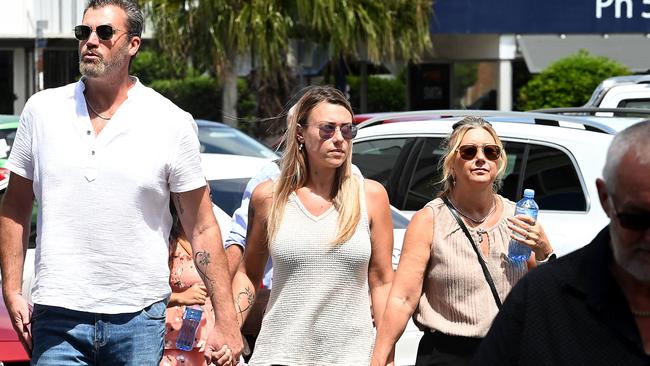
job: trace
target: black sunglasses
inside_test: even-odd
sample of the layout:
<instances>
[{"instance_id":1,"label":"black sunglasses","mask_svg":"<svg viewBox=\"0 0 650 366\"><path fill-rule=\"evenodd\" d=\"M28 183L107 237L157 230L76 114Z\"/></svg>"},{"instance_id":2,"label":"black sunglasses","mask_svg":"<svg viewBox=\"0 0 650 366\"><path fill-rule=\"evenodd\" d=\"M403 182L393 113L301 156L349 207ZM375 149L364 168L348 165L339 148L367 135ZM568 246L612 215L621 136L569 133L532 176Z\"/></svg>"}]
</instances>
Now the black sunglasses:
<instances>
[{"instance_id":1,"label":"black sunglasses","mask_svg":"<svg viewBox=\"0 0 650 366\"><path fill-rule=\"evenodd\" d=\"M321 139L326 140L331 138L335 135L337 128L340 129L341 134L344 139L349 140L353 139L357 134L358 130L357 126L351 123L344 124L339 127L334 124L326 123L318 126L319 131L319 135Z\"/></svg>"},{"instance_id":2,"label":"black sunglasses","mask_svg":"<svg viewBox=\"0 0 650 366\"><path fill-rule=\"evenodd\" d=\"M620 224L620 226L626 229L634 231L647 231L650 227L650 212L646 211L637 213L623 213L619 212L614 203L613 197L610 193L610 202L611 202L615 212L615 215Z\"/></svg>"},{"instance_id":3,"label":"black sunglasses","mask_svg":"<svg viewBox=\"0 0 650 366\"><path fill-rule=\"evenodd\" d=\"M95 31L99 39L105 41L111 40L114 34L118 31L122 31L122 30L115 28L110 25L100 25L95 28ZM91 27L86 25L76 25L74 29L75 38L80 41L84 41L89 39L93 31Z\"/></svg>"},{"instance_id":4,"label":"black sunglasses","mask_svg":"<svg viewBox=\"0 0 650 366\"><path fill-rule=\"evenodd\" d=\"M482 146L471 144L466 145L461 145L457 150L461 158L465 160L471 160L475 158L478 152L479 148L483 151L483 153L488 160L495 161L499 159L501 152L500 146L493 144L487 144Z\"/></svg>"}]
</instances>

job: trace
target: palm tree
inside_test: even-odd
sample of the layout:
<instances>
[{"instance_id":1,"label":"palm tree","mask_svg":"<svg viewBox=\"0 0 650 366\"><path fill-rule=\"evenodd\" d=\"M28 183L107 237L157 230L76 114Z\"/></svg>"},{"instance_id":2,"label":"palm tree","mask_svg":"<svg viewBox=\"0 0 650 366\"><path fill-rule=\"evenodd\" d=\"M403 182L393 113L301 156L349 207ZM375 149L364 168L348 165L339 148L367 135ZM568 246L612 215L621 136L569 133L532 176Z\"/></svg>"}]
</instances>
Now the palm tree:
<instances>
[{"instance_id":1,"label":"palm tree","mask_svg":"<svg viewBox=\"0 0 650 366\"><path fill-rule=\"evenodd\" d=\"M271 100L279 95L286 95L291 83L292 65L286 58L290 55L289 38L308 40L328 48L331 59L336 60L343 57L360 58L376 63L386 60L417 60L431 45L428 26L432 7L432 0L209 0L141 0L154 26L157 40L163 49L176 59L191 63L194 68L209 71L217 75L223 86L222 108L225 122L236 125L237 76L235 70L238 62L248 56L255 71L253 81L261 92L270 91L270 96L258 96L258 102L265 100L264 106L269 110L261 111L265 116L274 115L282 104Z\"/></svg>"},{"instance_id":2,"label":"palm tree","mask_svg":"<svg viewBox=\"0 0 650 366\"><path fill-rule=\"evenodd\" d=\"M259 73L271 75L281 62L281 55L286 54L288 34L293 21L283 11L280 1L265 0L141 0L154 26L158 43L173 58L182 62L190 62L195 69L213 72L223 86L222 99L223 121L236 126L237 79L236 68L237 64L254 46L255 58L260 63L255 66Z\"/></svg>"},{"instance_id":3,"label":"palm tree","mask_svg":"<svg viewBox=\"0 0 650 366\"><path fill-rule=\"evenodd\" d=\"M385 61L412 61L417 62L424 53L431 48L431 40L429 34L429 22L432 12L432 0L348 0L338 1L316 0L296 0L299 22L297 26L307 37L329 49L330 59L339 73L343 72L344 62L338 62L349 58L359 60L361 65L361 108L364 113L367 90L367 62L378 64Z\"/></svg>"}]
</instances>

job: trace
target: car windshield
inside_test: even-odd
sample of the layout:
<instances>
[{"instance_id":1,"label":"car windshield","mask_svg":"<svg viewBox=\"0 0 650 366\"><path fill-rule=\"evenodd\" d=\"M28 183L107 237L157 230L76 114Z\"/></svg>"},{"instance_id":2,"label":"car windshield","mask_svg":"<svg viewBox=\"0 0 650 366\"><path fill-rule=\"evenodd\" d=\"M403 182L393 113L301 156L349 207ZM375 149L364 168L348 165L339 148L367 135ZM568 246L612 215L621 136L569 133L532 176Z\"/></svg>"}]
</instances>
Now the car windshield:
<instances>
[{"instance_id":1,"label":"car windshield","mask_svg":"<svg viewBox=\"0 0 650 366\"><path fill-rule=\"evenodd\" d=\"M241 205L242 195L250 178L239 178L237 179L228 179L212 180L208 182L210 186L212 202L220 208L230 216L232 216L235 210Z\"/></svg>"},{"instance_id":2,"label":"car windshield","mask_svg":"<svg viewBox=\"0 0 650 366\"><path fill-rule=\"evenodd\" d=\"M224 125L216 124L204 125L206 124L199 124L198 131L201 153L213 153L233 155L239 155L266 158L277 158L277 155L270 149L253 138L238 130Z\"/></svg>"}]
</instances>

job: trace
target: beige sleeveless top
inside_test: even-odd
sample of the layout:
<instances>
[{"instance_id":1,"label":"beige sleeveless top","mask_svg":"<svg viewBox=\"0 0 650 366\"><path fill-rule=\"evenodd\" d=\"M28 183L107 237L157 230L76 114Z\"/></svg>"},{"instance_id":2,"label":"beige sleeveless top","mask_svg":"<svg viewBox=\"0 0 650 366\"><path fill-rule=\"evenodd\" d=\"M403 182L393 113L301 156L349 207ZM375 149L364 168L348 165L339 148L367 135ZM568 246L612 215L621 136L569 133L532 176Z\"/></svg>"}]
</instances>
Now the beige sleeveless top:
<instances>
[{"instance_id":1,"label":"beige sleeveless top","mask_svg":"<svg viewBox=\"0 0 650 366\"><path fill-rule=\"evenodd\" d=\"M485 337L498 310L495 301L472 246L457 222L441 199L437 198L427 204L433 211L434 227L433 240L431 244L431 256L425 272L422 295L413 317L415 322L420 328L452 335L471 337ZM489 255L484 258L501 300L505 299L510 290L527 271L526 263L514 264L508 260L507 255L511 231L507 226L507 217L514 215L515 203L498 195L504 207L502 215L496 225L486 229L489 240ZM477 230L467 226L477 246L479 237Z\"/></svg>"},{"instance_id":2,"label":"beige sleeveless top","mask_svg":"<svg viewBox=\"0 0 650 366\"><path fill-rule=\"evenodd\" d=\"M285 209L284 217L270 248L274 269L273 286L259 336L249 365L369 365L374 339L373 325L370 309L368 281L368 269L371 252L370 232L364 193L361 187L361 217L355 232L348 241L338 245L330 244L337 231L338 210L332 207L319 216L315 216L306 209L295 193L291 194Z\"/></svg>"}]
</instances>

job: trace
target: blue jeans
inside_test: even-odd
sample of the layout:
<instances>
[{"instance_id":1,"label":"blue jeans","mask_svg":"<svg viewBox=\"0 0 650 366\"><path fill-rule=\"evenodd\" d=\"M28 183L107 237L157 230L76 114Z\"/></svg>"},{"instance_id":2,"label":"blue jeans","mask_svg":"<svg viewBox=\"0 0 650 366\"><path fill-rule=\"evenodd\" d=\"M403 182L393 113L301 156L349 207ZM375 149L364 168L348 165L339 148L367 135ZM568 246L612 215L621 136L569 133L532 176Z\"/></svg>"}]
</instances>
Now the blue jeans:
<instances>
[{"instance_id":1,"label":"blue jeans","mask_svg":"<svg viewBox=\"0 0 650 366\"><path fill-rule=\"evenodd\" d=\"M167 299L155 303L138 312L118 314L104 314L76 311L58 307L35 304L32 316L32 332L33 340L32 365L58 366L79 365L148 365L157 366L162 358L165 329L165 316Z\"/></svg>"}]
</instances>

